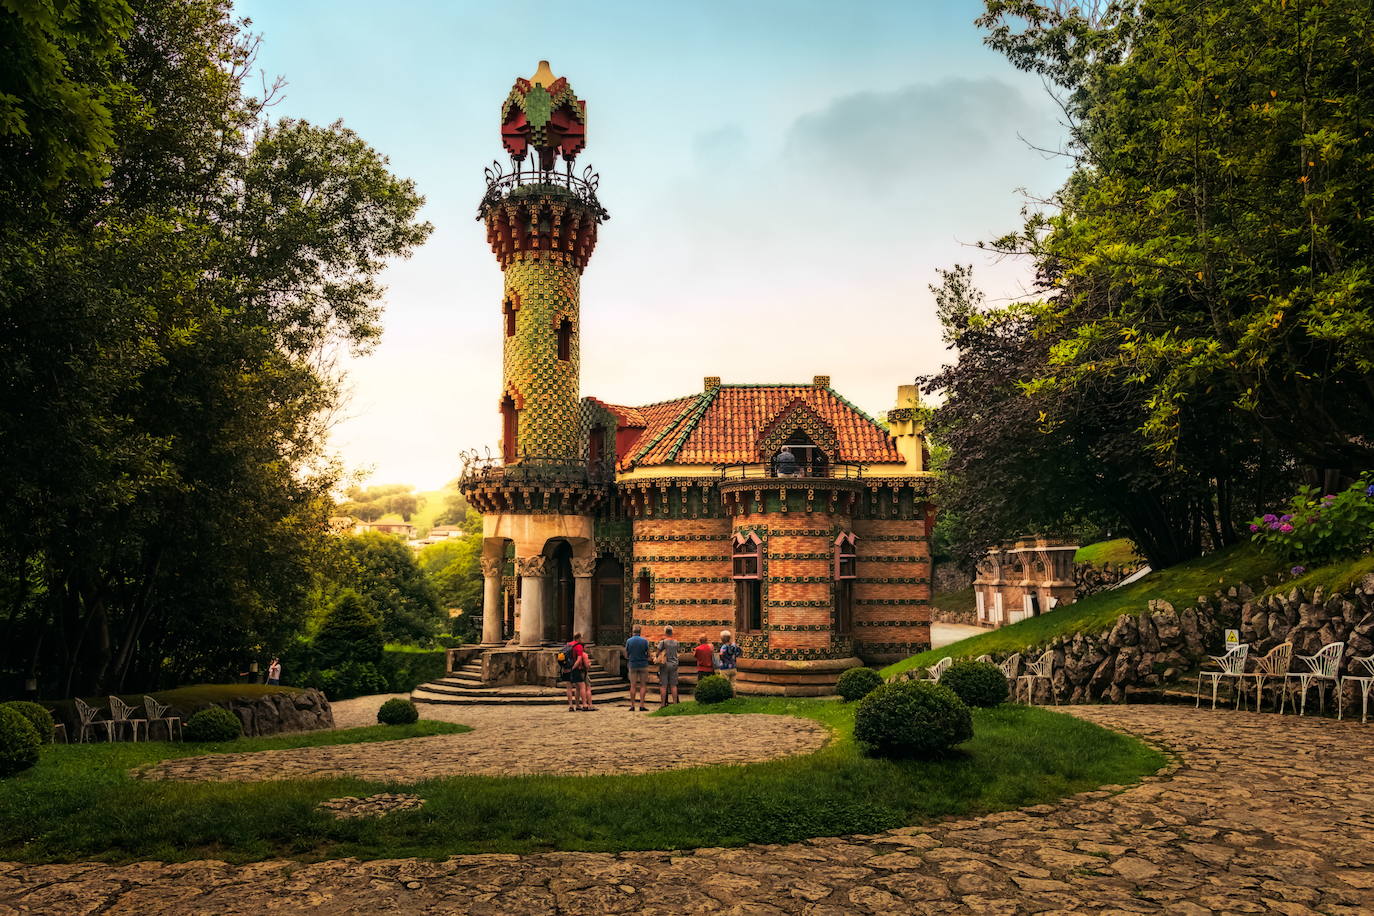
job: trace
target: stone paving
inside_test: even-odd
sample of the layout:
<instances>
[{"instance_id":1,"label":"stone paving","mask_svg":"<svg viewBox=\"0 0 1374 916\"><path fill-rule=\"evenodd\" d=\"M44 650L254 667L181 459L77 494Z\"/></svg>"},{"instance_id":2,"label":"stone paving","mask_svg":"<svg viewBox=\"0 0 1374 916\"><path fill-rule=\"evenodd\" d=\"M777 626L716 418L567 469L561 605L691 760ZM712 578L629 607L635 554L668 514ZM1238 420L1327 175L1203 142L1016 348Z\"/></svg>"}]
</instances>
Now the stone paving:
<instances>
[{"instance_id":1,"label":"stone paving","mask_svg":"<svg viewBox=\"0 0 1374 916\"><path fill-rule=\"evenodd\" d=\"M438 862L413 860L333 861L314 864L274 861L240 867L208 861L180 864L0 866L0 913L214 914L224 916L271 913L672 914L730 913L742 916L943 913L1206 913L1374 914L1374 728L1353 723L1229 711L1147 707L1074 707L1074 715L1166 743L1181 755L1178 768L1122 792L1095 790L1051 805L864 836L819 839L797 844L673 852L459 856Z\"/></svg>"},{"instance_id":2,"label":"stone paving","mask_svg":"<svg viewBox=\"0 0 1374 916\"><path fill-rule=\"evenodd\" d=\"M625 705L607 705L594 712L568 713L564 707L425 706L422 715L473 725L473 732L394 741L175 758L146 767L137 775L154 779L238 781L325 778L349 776L372 780L412 783L443 776L462 775L505 776L534 773L569 775L648 772L718 764L742 764L816 751L829 740L829 730L815 721L772 715L695 716L666 719L633 712Z\"/></svg>"}]
</instances>

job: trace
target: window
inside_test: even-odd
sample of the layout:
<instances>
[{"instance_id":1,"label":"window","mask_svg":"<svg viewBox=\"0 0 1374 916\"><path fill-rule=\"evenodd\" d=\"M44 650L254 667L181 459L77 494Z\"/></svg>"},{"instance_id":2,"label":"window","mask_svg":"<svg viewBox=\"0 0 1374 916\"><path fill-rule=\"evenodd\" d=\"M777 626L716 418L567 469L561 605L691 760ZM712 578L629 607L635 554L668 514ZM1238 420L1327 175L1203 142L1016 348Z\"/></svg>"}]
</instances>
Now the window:
<instances>
[{"instance_id":1,"label":"window","mask_svg":"<svg viewBox=\"0 0 1374 916\"><path fill-rule=\"evenodd\" d=\"M502 451L504 463L513 463L517 457L517 447L519 431L519 412L512 397L508 393L501 402L501 409L503 425Z\"/></svg>"},{"instance_id":2,"label":"window","mask_svg":"<svg viewBox=\"0 0 1374 916\"><path fill-rule=\"evenodd\" d=\"M518 299L512 296L505 299L503 303L503 313L505 317L505 333L507 337L513 337L516 333L516 314L519 308Z\"/></svg>"},{"instance_id":3,"label":"window","mask_svg":"<svg viewBox=\"0 0 1374 916\"><path fill-rule=\"evenodd\" d=\"M557 346L557 358L562 361L569 361L571 356L572 323L566 317L559 320L556 330Z\"/></svg>"},{"instance_id":4,"label":"window","mask_svg":"<svg viewBox=\"0 0 1374 916\"><path fill-rule=\"evenodd\" d=\"M852 629L854 594L854 587L857 574L856 569L856 536L851 533L843 532L836 537L834 548L835 608L835 626L838 635L848 635Z\"/></svg>"},{"instance_id":5,"label":"window","mask_svg":"<svg viewBox=\"0 0 1374 916\"><path fill-rule=\"evenodd\" d=\"M649 570L645 568L641 570L637 580L636 600L642 604L648 604L651 600L651 579Z\"/></svg>"},{"instance_id":6,"label":"window","mask_svg":"<svg viewBox=\"0 0 1374 916\"><path fill-rule=\"evenodd\" d=\"M834 543L834 579L839 580L852 579L856 578L856 536L851 533L840 533Z\"/></svg>"},{"instance_id":7,"label":"window","mask_svg":"<svg viewBox=\"0 0 1374 916\"><path fill-rule=\"evenodd\" d=\"M747 535L735 535L732 560L732 572L736 588L736 629L745 632L756 632L762 630L761 575L761 543L757 535L751 533Z\"/></svg>"},{"instance_id":8,"label":"window","mask_svg":"<svg viewBox=\"0 0 1374 916\"><path fill-rule=\"evenodd\" d=\"M602 427L597 427L591 430L588 445L588 468L594 473L600 469L605 457L606 428Z\"/></svg>"},{"instance_id":9,"label":"window","mask_svg":"<svg viewBox=\"0 0 1374 916\"><path fill-rule=\"evenodd\" d=\"M599 630L620 630L624 623L624 609L622 603L624 580L624 570L621 562L613 558L603 557L598 560L595 569L597 612L596 618Z\"/></svg>"}]
</instances>

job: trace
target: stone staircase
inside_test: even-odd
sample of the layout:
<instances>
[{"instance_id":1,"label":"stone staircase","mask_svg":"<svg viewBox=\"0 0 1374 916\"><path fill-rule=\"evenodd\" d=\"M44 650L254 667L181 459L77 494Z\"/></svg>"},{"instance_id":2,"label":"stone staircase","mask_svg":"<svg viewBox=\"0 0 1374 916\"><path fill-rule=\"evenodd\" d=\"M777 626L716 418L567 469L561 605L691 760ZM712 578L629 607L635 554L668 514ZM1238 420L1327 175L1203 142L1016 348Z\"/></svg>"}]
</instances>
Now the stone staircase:
<instances>
[{"instance_id":1,"label":"stone staircase","mask_svg":"<svg viewBox=\"0 0 1374 916\"><path fill-rule=\"evenodd\" d=\"M479 656L444 677L421 685L412 692L411 699L416 703L459 705L555 705L566 703L566 690L562 684L552 687L522 685L514 686L490 686L482 684L482 661ZM588 672L594 703L628 701L628 683L606 671L602 666L594 663Z\"/></svg>"}]
</instances>

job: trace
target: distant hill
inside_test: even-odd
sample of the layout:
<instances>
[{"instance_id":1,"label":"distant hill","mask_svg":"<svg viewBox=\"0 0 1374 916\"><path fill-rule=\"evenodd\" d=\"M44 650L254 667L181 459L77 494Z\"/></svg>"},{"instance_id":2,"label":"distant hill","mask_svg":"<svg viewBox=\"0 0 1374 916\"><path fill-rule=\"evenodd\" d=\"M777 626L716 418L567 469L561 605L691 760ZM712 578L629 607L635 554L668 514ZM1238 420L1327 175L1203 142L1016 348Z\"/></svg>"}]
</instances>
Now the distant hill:
<instances>
[{"instance_id":1,"label":"distant hill","mask_svg":"<svg viewBox=\"0 0 1374 916\"><path fill-rule=\"evenodd\" d=\"M457 488L456 478L437 490L413 492L416 507L407 521L399 512L389 512L380 516L376 521L400 523L407 522L416 526L416 537L424 537L436 523L436 519L448 509L452 501L457 501L460 510L466 511L467 505ZM340 504L340 512L348 512L347 504ZM389 485L372 489L390 489ZM411 494L412 488L406 487L405 491Z\"/></svg>"}]
</instances>

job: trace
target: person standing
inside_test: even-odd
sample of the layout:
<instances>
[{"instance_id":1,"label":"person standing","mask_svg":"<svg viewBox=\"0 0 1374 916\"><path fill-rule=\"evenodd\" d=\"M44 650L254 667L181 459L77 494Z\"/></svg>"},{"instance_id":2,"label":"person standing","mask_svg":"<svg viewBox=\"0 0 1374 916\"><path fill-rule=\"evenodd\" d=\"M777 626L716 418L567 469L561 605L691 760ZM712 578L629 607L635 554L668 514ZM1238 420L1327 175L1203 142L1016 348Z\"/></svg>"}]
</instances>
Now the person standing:
<instances>
[{"instance_id":1,"label":"person standing","mask_svg":"<svg viewBox=\"0 0 1374 916\"><path fill-rule=\"evenodd\" d=\"M693 652L696 664L697 681L698 685L702 678L715 674L715 649L704 633L698 639L698 644Z\"/></svg>"},{"instance_id":2,"label":"person standing","mask_svg":"<svg viewBox=\"0 0 1374 916\"><path fill-rule=\"evenodd\" d=\"M737 661L743 652L737 643L733 642L731 633L727 630L723 630L720 635L721 644L718 652L719 660L719 673L730 681L733 688L737 671Z\"/></svg>"},{"instance_id":3,"label":"person standing","mask_svg":"<svg viewBox=\"0 0 1374 916\"><path fill-rule=\"evenodd\" d=\"M632 635L625 643L630 687L630 702L631 710L647 711L646 697L650 659L650 644L642 635L642 626L634 625Z\"/></svg>"},{"instance_id":4,"label":"person standing","mask_svg":"<svg viewBox=\"0 0 1374 916\"><path fill-rule=\"evenodd\" d=\"M661 700L661 705L667 705L671 694L671 702L675 704L679 702L678 693L678 681L680 644L673 636L673 626L665 626L664 637L657 645L660 661L659 676Z\"/></svg>"},{"instance_id":5,"label":"person standing","mask_svg":"<svg viewBox=\"0 0 1374 916\"><path fill-rule=\"evenodd\" d=\"M580 708L584 711L596 711L592 698L590 679L591 658L587 652L580 633L574 633L572 642L575 654L574 673L574 679L578 686L582 704Z\"/></svg>"},{"instance_id":6,"label":"person standing","mask_svg":"<svg viewBox=\"0 0 1374 916\"><path fill-rule=\"evenodd\" d=\"M269 665L267 681L268 685L277 685L280 683L281 671L281 664L279 658L273 657Z\"/></svg>"},{"instance_id":7,"label":"person standing","mask_svg":"<svg viewBox=\"0 0 1374 916\"><path fill-rule=\"evenodd\" d=\"M577 668L578 654L573 642L569 641L559 651L556 657L559 669L559 679L564 682L569 711L580 711L580 689L577 682L574 678L574 672Z\"/></svg>"}]
</instances>

